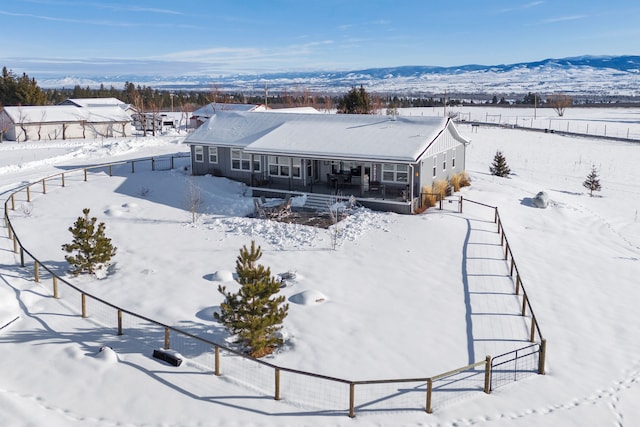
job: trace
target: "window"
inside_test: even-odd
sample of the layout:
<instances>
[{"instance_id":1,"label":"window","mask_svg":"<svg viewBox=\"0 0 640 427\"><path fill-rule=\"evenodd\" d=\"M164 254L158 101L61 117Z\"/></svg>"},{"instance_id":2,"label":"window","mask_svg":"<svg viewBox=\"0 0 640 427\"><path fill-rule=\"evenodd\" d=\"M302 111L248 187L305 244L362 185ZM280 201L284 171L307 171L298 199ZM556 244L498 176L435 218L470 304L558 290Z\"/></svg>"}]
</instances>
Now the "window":
<instances>
[{"instance_id":1,"label":"window","mask_svg":"<svg viewBox=\"0 0 640 427\"><path fill-rule=\"evenodd\" d=\"M243 152L244 151L235 149L231 151L231 170L252 171L260 172L260 164L259 159L254 159L253 169L251 163L251 155Z\"/></svg>"},{"instance_id":2,"label":"window","mask_svg":"<svg viewBox=\"0 0 640 427\"><path fill-rule=\"evenodd\" d=\"M209 163L214 164L218 163L218 156L217 147L209 147L208 149L209 159Z\"/></svg>"},{"instance_id":3,"label":"window","mask_svg":"<svg viewBox=\"0 0 640 427\"><path fill-rule=\"evenodd\" d=\"M456 152L454 149L452 152L452 169L454 169L456 165Z\"/></svg>"},{"instance_id":4,"label":"window","mask_svg":"<svg viewBox=\"0 0 640 427\"><path fill-rule=\"evenodd\" d=\"M195 162L201 163L204 162L204 151L203 146L194 146L194 150Z\"/></svg>"},{"instance_id":5,"label":"window","mask_svg":"<svg viewBox=\"0 0 640 427\"><path fill-rule=\"evenodd\" d=\"M447 153L445 153L447 152L443 153L443 171L446 170L446 165Z\"/></svg>"},{"instance_id":6,"label":"window","mask_svg":"<svg viewBox=\"0 0 640 427\"><path fill-rule=\"evenodd\" d=\"M437 156L434 156L433 159L433 177L436 177L437 175Z\"/></svg>"},{"instance_id":7,"label":"window","mask_svg":"<svg viewBox=\"0 0 640 427\"><path fill-rule=\"evenodd\" d=\"M382 173L382 180L386 182L397 182L408 183L408 173L409 169L408 165L400 164L383 164Z\"/></svg>"},{"instance_id":8,"label":"window","mask_svg":"<svg viewBox=\"0 0 640 427\"><path fill-rule=\"evenodd\" d=\"M300 159L296 158L283 157L269 156L268 159L269 167L268 165L269 175L271 176L290 177L300 178L301 174Z\"/></svg>"}]
</instances>

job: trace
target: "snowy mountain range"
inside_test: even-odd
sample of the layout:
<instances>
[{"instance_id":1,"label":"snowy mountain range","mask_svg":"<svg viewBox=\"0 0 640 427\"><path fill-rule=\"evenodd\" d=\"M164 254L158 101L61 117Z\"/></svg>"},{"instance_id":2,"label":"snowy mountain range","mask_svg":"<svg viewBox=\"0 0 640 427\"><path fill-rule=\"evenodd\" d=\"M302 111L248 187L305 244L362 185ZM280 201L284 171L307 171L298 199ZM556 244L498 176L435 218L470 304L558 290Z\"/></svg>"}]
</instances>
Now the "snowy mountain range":
<instances>
[{"instance_id":1,"label":"snowy mountain range","mask_svg":"<svg viewBox=\"0 0 640 427\"><path fill-rule=\"evenodd\" d=\"M626 99L640 97L640 56L582 56L560 59L546 59L534 62L494 65L482 65L472 64L453 67L423 66L405 66L343 71L319 71L216 75L193 72L187 65L182 75L138 75L130 74L102 76L37 76L40 86L47 88L71 88L77 85L95 87L102 85L120 87L127 81L159 89L178 90L206 90L216 85L219 89L247 93L264 92L266 86L271 93L286 91L290 93L309 91L320 93L341 93L354 86L364 85L369 92L414 95L431 95L440 96L444 93L453 94L511 96L530 92L549 93L565 92L574 96Z\"/></svg>"}]
</instances>

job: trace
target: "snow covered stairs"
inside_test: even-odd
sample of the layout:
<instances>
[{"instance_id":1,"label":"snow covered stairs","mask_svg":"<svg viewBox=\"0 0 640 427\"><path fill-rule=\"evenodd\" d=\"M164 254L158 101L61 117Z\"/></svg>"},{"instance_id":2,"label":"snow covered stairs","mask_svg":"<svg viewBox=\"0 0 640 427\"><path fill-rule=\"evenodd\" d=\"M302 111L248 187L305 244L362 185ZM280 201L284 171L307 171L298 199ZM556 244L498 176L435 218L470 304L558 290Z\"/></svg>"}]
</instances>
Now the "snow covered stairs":
<instances>
[{"instance_id":1,"label":"snow covered stairs","mask_svg":"<svg viewBox=\"0 0 640 427\"><path fill-rule=\"evenodd\" d=\"M349 197L332 195L318 194L312 194L306 193L306 201L303 207L307 209L312 209L320 211L327 211L329 206L334 203L338 201L344 201L349 199Z\"/></svg>"}]
</instances>

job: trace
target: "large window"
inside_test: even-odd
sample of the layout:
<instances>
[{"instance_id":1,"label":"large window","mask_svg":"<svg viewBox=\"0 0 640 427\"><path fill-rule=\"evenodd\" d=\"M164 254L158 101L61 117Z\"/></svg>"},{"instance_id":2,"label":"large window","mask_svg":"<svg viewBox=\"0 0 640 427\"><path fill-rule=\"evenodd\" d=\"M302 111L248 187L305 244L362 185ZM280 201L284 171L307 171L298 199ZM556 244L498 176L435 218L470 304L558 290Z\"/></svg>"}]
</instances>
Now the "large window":
<instances>
[{"instance_id":1,"label":"large window","mask_svg":"<svg viewBox=\"0 0 640 427\"><path fill-rule=\"evenodd\" d=\"M445 151L443 154L443 171L447 170L446 169L447 155L447 154Z\"/></svg>"},{"instance_id":2,"label":"large window","mask_svg":"<svg viewBox=\"0 0 640 427\"><path fill-rule=\"evenodd\" d=\"M383 164L382 176L382 180L386 182L395 182L408 183L409 169L408 165L398 164Z\"/></svg>"},{"instance_id":3,"label":"large window","mask_svg":"<svg viewBox=\"0 0 640 427\"><path fill-rule=\"evenodd\" d=\"M201 163L204 162L204 151L203 146L194 146L194 152L195 162Z\"/></svg>"},{"instance_id":4,"label":"large window","mask_svg":"<svg viewBox=\"0 0 640 427\"><path fill-rule=\"evenodd\" d=\"M289 177L300 178L301 174L300 159L296 158L269 156L268 159L269 164L268 168L270 176Z\"/></svg>"},{"instance_id":5,"label":"large window","mask_svg":"<svg viewBox=\"0 0 640 427\"><path fill-rule=\"evenodd\" d=\"M433 159L433 177L436 177L437 175L437 156L434 156Z\"/></svg>"},{"instance_id":6,"label":"large window","mask_svg":"<svg viewBox=\"0 0 640 427\"><path fill-rule=\"evenodd\" d=\"M208 147L209 162L210 164L214 164L218 163L218 154L217 147Z\"/></svg>"},{"instance_id":7,"label":"large window","mask_svg":"<svg viewBox=\"0 0 640 427\"><path fill-rule=\"evenodd\" d=\"M233 149L235 150L231 150L231 170L252 171L260 172L260 164L259 159L254 159L253 169L251 163L251 155L246 153L241 150Z\"/></svg>"}]
</instances>

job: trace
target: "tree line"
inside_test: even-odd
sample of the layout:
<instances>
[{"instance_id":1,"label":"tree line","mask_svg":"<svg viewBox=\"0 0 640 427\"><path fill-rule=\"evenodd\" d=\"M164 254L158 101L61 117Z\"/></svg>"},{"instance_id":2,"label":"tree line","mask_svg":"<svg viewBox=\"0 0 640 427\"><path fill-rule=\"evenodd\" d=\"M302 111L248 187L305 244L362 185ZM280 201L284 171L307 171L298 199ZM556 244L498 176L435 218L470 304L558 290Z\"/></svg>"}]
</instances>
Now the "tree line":
<instances>
[{"instance_id":1,"label":"tree line","mask_svg":"<svg viewBox=\"0 0 640 427\"><path fill-rule=\"evenodd\" d=\"M140 111L190 111L213 102L223 103L266 104L272 108L295 107L312 107L322 111L336 109L340 112L363 113L394 111L398 108L425 107L455 106L468 105L513 105L513 104L546 106L563 110L572 104L572 100L567 96L559 94L550 95L543 99L540 94L530 92L521 99L508 101L502 96L499 100L496 95L484 101L472 101L462 99L421 95L400 96L393 94L369 94L362 85L358 88L353 87L344 95L315 93L307 89L283 90L267 94L251 93L253 94L222 90L216 84L207 90L166 90L125 82L122 88L107 87L102 84L97 88L75 86L71 88L41 89L35 79L24 73L20 76L3 66L0 82L0 105L56 105L69 98L101 98L114 97L134 106Z\"/></svg>"}]
</instances>

